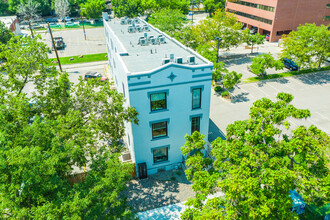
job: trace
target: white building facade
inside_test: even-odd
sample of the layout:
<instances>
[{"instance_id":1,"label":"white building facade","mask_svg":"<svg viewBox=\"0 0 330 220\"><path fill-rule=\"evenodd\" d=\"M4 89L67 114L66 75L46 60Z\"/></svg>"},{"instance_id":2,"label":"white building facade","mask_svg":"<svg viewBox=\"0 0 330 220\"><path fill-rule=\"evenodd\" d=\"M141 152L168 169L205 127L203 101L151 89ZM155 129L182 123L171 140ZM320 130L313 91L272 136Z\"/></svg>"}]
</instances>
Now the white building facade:
<instances>
[{"instance_id":1,"label":"white building facade","mask_svg":"<svg viewBox=\"0 0 330 220\"><path fill-rule=\"evenodd\" d=\"M191 134L196 130L207 136L209 127L210 97L213 64L201 56L147 23L140 19L109 19L104 17L104 23L110 70L117 91L123 93L126 100L124 105L134 107L138 113L139 124L126 123L126 141L132 160L136 165L138 175L143 178L145 170L150 175L162 170L167 170L180 167L183 161L183 156L180 148L185 144L185 134Z\"/></svg>"}]
</instances>

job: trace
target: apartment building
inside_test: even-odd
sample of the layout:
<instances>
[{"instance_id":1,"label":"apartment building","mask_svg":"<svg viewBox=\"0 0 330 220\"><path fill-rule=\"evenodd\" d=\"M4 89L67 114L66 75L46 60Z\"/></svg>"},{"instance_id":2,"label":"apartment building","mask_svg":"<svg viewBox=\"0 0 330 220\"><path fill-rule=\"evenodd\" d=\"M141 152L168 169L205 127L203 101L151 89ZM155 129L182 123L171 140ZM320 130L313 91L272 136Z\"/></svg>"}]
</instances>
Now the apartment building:
<instances>
[{"instance_id":1,"label":"apartment building","mask_svg":"<svg viewBox=\"0 0 330 220\"><path fill-rule=\"evenodd\" d=\"M236 14L239 21L246 25L250 29L254 27L258 29L258 33L266 35L266 34L270 34L270 42L277 41L280 39L283 34L287 34L296 29L301 24L310 23L314 23L317 25L322 25L320 24L328 25L330 21L330 0L227 0L226 5L226 11Z\"/></svg>"},{"instance_id":2,"label":"apartment building","mask_svg":"<svg viewBox=\"0 0 330 220\"><path fill-rule=\"evenodd\" d=\"M198 54L139 18L131 19L124 18L118 19L111 19L104 14L104 23L110 70L117 91L122 93L126 99L125 106L133 106L138 112L139 124L129 123L125 124L126 134L126 140L129 156L136 165L138 175L143 178L148 174L152 174L160 171L181 167L183 158L180 148L186 143L184 136L197 130L203 134L208 134L209 123L210 97L213 64Z\"/></svg>"}]
</instances>

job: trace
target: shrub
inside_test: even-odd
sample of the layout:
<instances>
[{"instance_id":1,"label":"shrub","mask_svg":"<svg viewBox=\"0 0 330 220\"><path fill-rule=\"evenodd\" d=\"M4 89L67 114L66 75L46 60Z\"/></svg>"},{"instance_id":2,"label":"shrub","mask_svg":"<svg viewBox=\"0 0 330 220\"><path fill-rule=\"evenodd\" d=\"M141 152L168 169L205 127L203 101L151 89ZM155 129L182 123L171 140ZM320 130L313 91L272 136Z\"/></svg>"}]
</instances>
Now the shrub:
<instances>
[{"instance_id":1,"label":"shrub","mask_svg":"<svg viewBox=\"0 0 330 220\"><path fill-rule=\"evenodd\" d=\"M227 91L225 91L221 93L221 97L224 97L229 96L229 92Z\"/></svg>"},{"instance_id":2,"label":"shrub","mask_svg":"<svg viewBox=\"0 0 330 220\"><path fill-rule=\"evenodd\" d=\"M220 86L216 86L214 89L215 92L221 92L223 90Z\"/></svg>"}]
</instances>

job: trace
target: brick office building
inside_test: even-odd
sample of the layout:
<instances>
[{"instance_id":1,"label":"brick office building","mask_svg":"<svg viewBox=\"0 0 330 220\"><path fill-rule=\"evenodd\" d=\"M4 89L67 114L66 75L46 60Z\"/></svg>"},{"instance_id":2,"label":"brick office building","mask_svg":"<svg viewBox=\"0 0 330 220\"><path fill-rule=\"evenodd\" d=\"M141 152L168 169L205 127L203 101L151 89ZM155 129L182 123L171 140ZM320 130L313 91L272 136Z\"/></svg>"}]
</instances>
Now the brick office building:
<instances>
[{"instance_id":1,"label":"brick office building","mask_svg":"<svg viewBox=\"0 0 330 220\"><path fill-rule=\"evenodd\" d=\"M310 23L314 23L317 25L322 25L320 24L328 25L330 21L330 0L227 0L226 5L226 11L236 14L239 21L245 24L250 29L254 27L258 28L258 33L263 34L270 34L270 42L277 41L280 39L283 34L287 34L291 31L296 29L300 24Z\"/></svg>"}]
</instances>

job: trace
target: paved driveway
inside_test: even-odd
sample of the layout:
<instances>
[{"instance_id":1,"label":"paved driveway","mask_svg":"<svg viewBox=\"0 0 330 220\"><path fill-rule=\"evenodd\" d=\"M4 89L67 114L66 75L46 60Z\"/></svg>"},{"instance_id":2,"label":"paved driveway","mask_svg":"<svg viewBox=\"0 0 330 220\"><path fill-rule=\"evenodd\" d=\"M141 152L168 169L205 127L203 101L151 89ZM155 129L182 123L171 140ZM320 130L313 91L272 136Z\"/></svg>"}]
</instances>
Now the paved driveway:
<instances>
[{"instance_id":1,"label":"paved driveway","mask_svg":"<svg viewBox=\"0 0 330 220\"><path fill-rule=\"evenodd\" d=\"M292 103L295 107L310 110L312 116L306 120L290 120L294 126L301 125L309 126L313 124L330 135L330 71L325 71L323 72L315 73L291 77L238 85L233 92L236 99L232 101L229 101L222 98L216 93L212 92L210 118L210 132L209 137L210 141L214 140L217 136L225 136L225 130L227 126L237 120L243 120L248 118L249 114L249 110L254 101L263 97L276 101L276 95L280 92L284 92L292 94L295 97Z\"/></svg>"}]
</instances>

